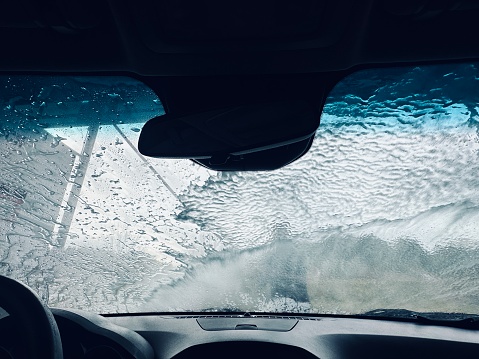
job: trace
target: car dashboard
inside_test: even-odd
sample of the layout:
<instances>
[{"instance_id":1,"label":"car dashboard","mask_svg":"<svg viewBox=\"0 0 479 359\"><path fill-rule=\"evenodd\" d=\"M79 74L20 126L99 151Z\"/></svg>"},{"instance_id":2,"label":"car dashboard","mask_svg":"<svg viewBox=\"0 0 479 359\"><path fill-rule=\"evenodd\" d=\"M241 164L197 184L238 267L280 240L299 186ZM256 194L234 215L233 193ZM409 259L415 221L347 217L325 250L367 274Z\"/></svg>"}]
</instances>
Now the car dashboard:
<instances>
[{"instance_id":1,"label":"car dashboard","mask_svg":"<svg viewBox=\"0 0 479 359\"><path fill-rule=\"evenodd\" d=\"M104 316L76 310L52 309L53 313L61 334L64 358L199 358L218 358L222 357L249 358L375 358L476 358L479 352L479 331L432 325L427 325L398 320L366 319L342 317L294 316L254 314L209 314L199 315L177 314L117 314ZM0 341L6 358L17 358L10 342L5 341L13 339L3 335Z\"/></svg>"}]
</instances>

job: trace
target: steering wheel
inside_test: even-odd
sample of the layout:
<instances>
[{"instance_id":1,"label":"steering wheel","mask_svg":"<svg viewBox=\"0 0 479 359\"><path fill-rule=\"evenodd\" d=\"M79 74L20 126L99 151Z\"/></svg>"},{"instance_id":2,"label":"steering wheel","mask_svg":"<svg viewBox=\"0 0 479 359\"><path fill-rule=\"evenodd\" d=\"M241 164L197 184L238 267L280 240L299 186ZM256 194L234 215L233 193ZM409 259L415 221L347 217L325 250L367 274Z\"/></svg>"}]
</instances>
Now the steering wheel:
<instances>
[{"instance_id":1,"label":"steering wheel","mask_svg":"<svg viewBox=\"0 0 479 359\"><path fill-rule=\"evenodd\" d=\"M63 358L63 354L61 340L59 330L52 313L48 307L42 303L39 297L27 286L16 280L0 275L0 306L9 314L10 320L19 330L20 338L15 338L22 347L22 352L25 352L27 358L38 359L42 358L49 359L59 359Z\"/></svg>"}]
</instances>

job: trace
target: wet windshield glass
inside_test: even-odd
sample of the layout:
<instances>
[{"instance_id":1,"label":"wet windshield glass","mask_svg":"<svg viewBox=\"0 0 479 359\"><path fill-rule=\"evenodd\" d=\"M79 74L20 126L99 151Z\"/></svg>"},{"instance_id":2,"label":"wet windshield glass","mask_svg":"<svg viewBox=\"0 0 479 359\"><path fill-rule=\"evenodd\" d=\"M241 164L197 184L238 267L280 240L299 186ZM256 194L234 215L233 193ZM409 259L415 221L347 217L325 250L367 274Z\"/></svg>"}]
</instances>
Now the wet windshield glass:
<instances>
[{"instance_id":1,"label":"wet windshield glass","mask_svg":"<svg viewBox=\"0 0 479 359\"><path fill-rule=\"evenodd\" d=\"M249 311L356 314L382 308L445 312L479 313L479 205L478 66L461 64L425 67L371 70L355 73L338 84L328 98L312 148L302 159L280 170L269 172L212 172L187 160L165 160L142 157L136 147L141 127L150 118L165 113L157 96L142 83L125 77L62 77L0 76L0 102L0 273L26 282L51 306L84 309L97 312L178 311Z\"/></svg>"}]
</instances>

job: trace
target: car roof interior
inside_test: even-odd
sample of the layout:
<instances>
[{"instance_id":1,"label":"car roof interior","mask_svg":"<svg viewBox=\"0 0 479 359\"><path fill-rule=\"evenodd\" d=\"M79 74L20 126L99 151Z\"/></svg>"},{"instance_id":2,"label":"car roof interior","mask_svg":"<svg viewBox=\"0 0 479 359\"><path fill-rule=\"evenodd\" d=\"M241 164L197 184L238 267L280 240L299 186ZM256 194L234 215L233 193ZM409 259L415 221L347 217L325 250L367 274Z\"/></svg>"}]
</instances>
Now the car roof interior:
<instances>
[{"instance_id":1,"label":"car roof interior","mask_svg":"<svg viewBox=\"0 0 479 359\"><path fill-rule=\"evenodd\" d=\"M358 65L369 65L428 61L471 59L479 57L479 38L475 36L479 6L476 0L301 0L293 1L277 0L229 2L218 0L127 0L117 1L95 0L20 0L4 2L0 5L0 37L3 49L0 64L2 71L94 72L99 71L131 72L146 76L202 76L319 73L346 70Z\"/></svg>"}]
</instances>

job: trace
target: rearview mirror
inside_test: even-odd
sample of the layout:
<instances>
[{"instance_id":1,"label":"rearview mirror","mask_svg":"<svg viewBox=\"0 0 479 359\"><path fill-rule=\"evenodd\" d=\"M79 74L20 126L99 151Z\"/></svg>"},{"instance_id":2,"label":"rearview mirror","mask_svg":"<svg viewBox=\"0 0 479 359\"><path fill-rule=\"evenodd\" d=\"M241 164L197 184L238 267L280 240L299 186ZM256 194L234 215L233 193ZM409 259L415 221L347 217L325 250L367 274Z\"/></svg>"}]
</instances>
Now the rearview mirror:
<instances>
[{"instance_id":1,"label":"rearview mirror","mask_svg":"<svg viewBox=\"0 0 479 359\"><path fill-rule=\"evenodd\" d=\"M234 106L186 115L175 115L169 114L153 118L145 124L141 132L138 145L139 151L145 156L165 158L185 158L192 159L209 168L219 170L269 170L281 167L297 159L309 149L313 137L319 125L319 113L306 101L296 100Z\"/></svg>"}]
</instances>

